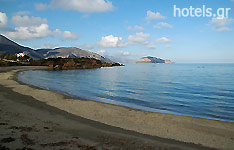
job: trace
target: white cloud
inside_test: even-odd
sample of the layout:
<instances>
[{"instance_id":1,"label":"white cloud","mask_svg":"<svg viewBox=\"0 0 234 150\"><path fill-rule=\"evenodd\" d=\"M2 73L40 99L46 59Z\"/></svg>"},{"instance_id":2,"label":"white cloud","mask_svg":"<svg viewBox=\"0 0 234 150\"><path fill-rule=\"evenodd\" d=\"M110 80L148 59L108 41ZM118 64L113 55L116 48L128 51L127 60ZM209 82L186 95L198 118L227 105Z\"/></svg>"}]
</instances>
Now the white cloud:
<instances>
[{"instance_id":1,"label":"white cloud","mask_svg":"<svg viewBox=\"0 0 234 150\"><path fill-rule=\"evenodd\" d=\"M16 27L11 31L3 33L3 34L12 39L24 40L28 40L36 38L42 38L44 37L57 35L61 33L59 29L54 30L50 30L49 26L47 23L47 19L43 19L39 17L31 17L31 18L27 16L22 17L20 16L13 16L12 18L12 22Z\"/></svg>"},{"instance_id":2,"label":"white cloud","mask_svg":"<svg viewBox=\"0 0 234 150\"><path fill-rule=\"evenodd\" d=\"M129 26L128 27L128 31L135 30L140 30L141 31L145 29L141 26L137 25L133 26L135 27Z\"/></svg>"},{"instance_id":3,"label":"white cloud","mask_svg":"<svg viewBox=\"0 0 234 150\"><path fill-rule=\"evenodd\" d=\"M0 28L5 28L8 22L8 18L6 14L7 13L4 13L0 12Z\"/></svg>"},{"instance_id":4,"label":"white cloud","mask_svg":"<svg viewBox=\"0 0 234 150\"><path fill-rule=\"evenodd\" d=\"M36 26L40 26L42 24L47 24L47 19L43 19L39 17L34 17L32 16L31 18L27 16L22 16L24 17L18 16L13 16L12 19L12 23L17 26L20 27L27 27Z\"/></svg>"},{"instance_id":5,"label":"white cloud","mask_svg":"<svg viewBox=\"0 0 234 150\"><path fill-rule=\"evenodd\" d=\"M50 7L46 4L40 3L39 3L35 4L35 6L36 10L40 10L40 11L48 9Z\"/></svg>"},{"instance_id":6,"label":"white cloud","mask_svg":"<svg viewBox=\"0 0 234 150\"><path fill-rule=\"evenodd\" d=\"M126 46L129 45L139 44L144 46L150 49L155 49L156 47L156 45L155 44L150 42L147 40L150 36L150 34L141 32L137 33L135 34L137 35L129 35L128 38L128 42L123 41L122 37L116 37L112 35L107 36L103 36L99 42L95 44L78 45L82 48L89 46L93 48L94 46L98 47L109 48L121 48ZM101 51L98 52L101 53ZM127 53L124 54L127 55ZM106 52L105 53L106 55Z\"/></svg>"},{"instance_id":7,"label":"white cloud","mask_svg":"<svg viewBox=\"0 0 234 150\"><path fill-rule=\"evenodd\" d=\"M233 30L229 27L227 26L231 25L234 21L234 19L225 17L221 18L217 17L218 18L212 18L211 23L212 24L214 25L214 30L221 32L222 31L226 31Z\"/></svg>"},{"instance_id":8,"label":"white cloud","mask_svg":"<svg viewBox=\"0 0 234 150\"><path fill-rule=\"evenodd\" d=\"M152 43L148 43L147 45L146 43L146 47L150 49L156 49L156 45Z\"/></svg>"},{"instance_id":9,"label":"white cloud","mask_svg":"<svg viewBox=\"0 0 234 150\"><path fill-rule=\"evenodd\" d=\"M100 42L99 43L100 46L103 47L115 48L116 47L122 47L127 46L127 43L123 41L122 37L115 37L112 35L108 35L110 36L106 36L102 37Z\"/></svg>"},{"instance_id":10,"label":"white cloud","mask_svg":"<svg viewBox=\"0 0 234 150\"><path fill-rule=\"evenodd\" d=\"M135 25L134 28L136 30L143 30L145 29L141 26Z\"/></svg>"},{"instance_id":11,"label":"white cloud","mask_svg":"<svg viewBox=\"0 0 234 150\"><path fill-rule=\"evenodd\" d=\"M114 8L111 1L106 0L51 0L49 4L45 4L41 3L35 5L36 9L39 10L43 10L49 8L61 8L65 10L71 10L88 13L99 12L104 12L113 10Z\"/></svg>"},{"instance_id":12,"label":"white cloud","mask_svg":"<svg viewBox=\"0 0 234 150\"><path fill-rule=\"evenodd\" d=\"M173 45L168 44L164 47L169 48L173 47L171 46Z\"/></svg>"},{"instance_id":13,"label":"white cloud","mask_svg":"<svg viewBox=\"0 0 234 150\"><path fill-rule=\"evenodd\" d=\"M82 49L93 49L95 46L95 44L85 44L81 45L76 45Z\"/></svg>"},{"instance_id":14,"label":"white cloud","mask_svg":"<svg viewBox=\"0 0 234 150\"><path fill-rule=\"evenodd\" d=\"M141 32L137 33L135 34L137 35L129 35L128 38L129 43L134 44L144 44L148 43L147 40L150 36L150 34Z\"/></svg>"},{"instance_id":15,"label":"white cloud","mask_svg":"<svg viewBox=\"0 0 234 150\"><path fill-rule=\"evenodd\" d=\"M101 55L106 53L106 50L101 50L97 51L97 53Z\"/></svg>"},{"instance_id":16,"label":"white cloud","mask_svg":"<svg viewBox=\"0 0 234 150\"><path fill-rule=\"evenodd\" d=\"M166 28L173 28L173 26L165 22L161 22L157 23L154 27L155 29Z\"/></svg>"},{"instance_id":17,"label":"white cloud","mask_svg":"<svg viewBox=\"0 0 234 150\"><path fill-rule=\"evenodd\" d=\"M161 38L156 39L156 42L161 43L167 43L171 42L171 40L165 37L161 37Z\"/></svg>"},{"instance_id":18,"label":"white cloud","mask_svg":"<svg viewBox=\"0 0 234 150\"><path fill-rule=\"evenodd\" d=\"M130 26L128 26L128 31L131 31L132 29L132 27Z\"/></svg>"},{"instance_id":19,"label":"white cloud","mask_svg":"<svg viewBox=\"0 0 234 150\"><path fill-rule=\"evenodd\" d=\"M119 55L124 55L125 56L130 55L130 53L126 51L119 51L119 53L118 51Z\"/></svg>"},{"instance_id":20,"label":"white cloud","mask_svg":"<svg viewBox=\"0 0 234 150\"><path fill-rule=\"evenodd\" d=\"M41 17L37 17L31 16L33 17L23 16L14 16L11 18L11 22L15 25L15 28L6 30L2 34L12 39L19 40L29 40L37 38L42 38L50 36L61 35L63 36L63 39L74 40L75 40L79 37L76 34L69 31L64 31L62 35L61 33L62 33L59 29L53 30L50 29L48 24L47 23L47 19L39 18ZM22 14L25 12L19 12ZM1 17L0 15L0 18L2 21ZM5 15L2 16L6 16L6 13Z\"/></svg>"},{"instance_id":21,"label":"white cloud","mask_svg":"<svg viewBox=\"0 0 234 150\"><path fill-rule=\"evenodd\" d=\"M28 11L19 11L15 13L16 16L27 15L28 15L32 12Z\"/></svg>"},{"instance_id":22,"label":"white cloud","mask_svg":"<svg viewBox=\"0 0 234 150\"><path fill-rule=\"evenodd\" d=\"M136 35L129 35L128 38L128 42L131 44L140 44L145 46L150 49L155 49L156 47L156 45L152 43L149 42L148 39L150 36L150 34L141 32L137 32L139 33L136 33Z\"/></svg>"},{"instance_id":23,"label":"white cloud","mask_svg":"<svg viewBox=\"0 0 234 150\"><path fill-rule=\"evenodd\" d=\"M153 12L149 10L148 9L147 14L146 20L149 20L147 21L152 20L166 19L166 17L162 15L158 12Z\"/></svg>"},{"instance_id":24,"label":"white cloud","mask_svg":"<svg viewBox=\"0 0 234 150\"><path fill-rule=\"evenodd\" d=\"M125 58L130 57L128 56L132 56L133 55L129 52L125 51L120 51L110 52L102 49L102 50L97 51L97 53L103 56L110 58L112 61L119 62L120 59L121 61Z\"/></svg>"},{"instance_id":25,"label":"white cloud","mask_svg":"<svg viewBox=\"0 0 234 150\"><path fill-rule=\"evenodd\" d=\"M211 23L216 25L217 26L225 26L230 24L234 21L232 20L234 19L225 17L221 18L217 17L218 18L212 18Z\"/></svg>"},{"instance_id":26,"label":"white cloud","mask_svg":"<svg viewBox=\"0 0 234 150\"><path fill-rule=\"evenodd\" d=\"M219 27L217 28L218 27L214 28L215 30L219 32L228 31L233 30L231 28L227 27Z\"/></svg>"},{"instance_id":27,"label":"white cloud","mask_svg":"<svg viewBox=\"0 0 234 150\"><path fill-rule=\"evenodd\" d=\"M11 32L6 32L3 34L12 39L24 40L27 40L35 38L40 38L50 36L56 35L61 32L57 29L53 31L50 30L48 25L46 24L41 24L40 26L26 27L17 27L16 26L15 31Z\"/></svg>"},{"instance_id":28,"label":"white cloud","mask_svg":"<svg viewBox=\"0 0 234 150\"><path fill-rule=\"evenodd\" d=\"M117 51L113 53L107 53L111 56L120 57L127 57L132 55L130 52L126 51Z\"/></svg>"},{"instance_id":29,"label":"white cloud","mask_svg":"<svg viewBox=\"0 0 234 150\"><path fill-rule=\"evenodd\" d=\"M40 46L40 49L53 49L58 47L58 45L46 44L42 45L44 46Z\"/></svg>"},{"instance_id":30,"label":"white cloud","mask_svg":"<svg viewBox=\"0 0 234 150\"><path fill-rule=\"evenodd\" d=\"M63 39L66 40L77 40L78 39L78 35L69 31L64 31L63 35Z\"/></svg>"},{"instance_id":31,"label":"white cloud","mask_svg":"<svg viewBox=\"0 0 234 150\"><path fill-rule=\"evenodd\" d=\"M84 19L89 18L90 14L84 14L80 17Z\"/></svg>"}]
</instances>

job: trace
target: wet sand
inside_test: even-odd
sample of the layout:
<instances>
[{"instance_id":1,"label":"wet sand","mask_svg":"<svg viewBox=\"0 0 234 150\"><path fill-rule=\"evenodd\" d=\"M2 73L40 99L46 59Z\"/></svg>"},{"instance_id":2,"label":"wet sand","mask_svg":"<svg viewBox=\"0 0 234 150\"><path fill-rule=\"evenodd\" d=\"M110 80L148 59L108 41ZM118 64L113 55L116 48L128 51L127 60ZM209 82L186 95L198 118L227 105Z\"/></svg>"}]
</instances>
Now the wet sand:
<instances>
[{"instance_id":1,"label":"wet sand","mask_svg":"<svg viewBox=\"0 0 234 150\"><path fill-rule=\"evenodd\" d=\"M210 149L207 147L221 149L234 149L234 123L191 117L141 111L99 102L77 99L58 93L41 89L21 83L17 81L17 72L32 69L47 69L44 67L8 67L0 69L0 143L1 147L9 148L13 149L26 147L34 149L59 149L63 148L70 149L138 149Z\"/></svg>"}]
</instances>

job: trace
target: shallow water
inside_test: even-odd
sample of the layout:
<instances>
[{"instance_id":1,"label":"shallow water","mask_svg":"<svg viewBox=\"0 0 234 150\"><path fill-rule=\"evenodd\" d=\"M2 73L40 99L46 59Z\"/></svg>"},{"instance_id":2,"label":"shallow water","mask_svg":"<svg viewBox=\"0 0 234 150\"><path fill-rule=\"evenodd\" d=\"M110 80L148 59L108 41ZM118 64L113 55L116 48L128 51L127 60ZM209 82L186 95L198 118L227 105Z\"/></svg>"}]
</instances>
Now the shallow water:
<instances>
[{"instance_id":1,"label":"shallow water","mask_svg":"<svg viewBox=\"0 0 234 150\"><path fill-rule=\"evenodd\" d=\"M27 71L20 73L19 80L25 83L41 87L45 89L57 91L75 97L87 99L125 106L136 109L157 112L205 118L228 121L234 122L234 64L131 64L124 67L102 68L98 69L82 70L56 71L43 71L41 70Z\"/></svg>"}]
</instances>

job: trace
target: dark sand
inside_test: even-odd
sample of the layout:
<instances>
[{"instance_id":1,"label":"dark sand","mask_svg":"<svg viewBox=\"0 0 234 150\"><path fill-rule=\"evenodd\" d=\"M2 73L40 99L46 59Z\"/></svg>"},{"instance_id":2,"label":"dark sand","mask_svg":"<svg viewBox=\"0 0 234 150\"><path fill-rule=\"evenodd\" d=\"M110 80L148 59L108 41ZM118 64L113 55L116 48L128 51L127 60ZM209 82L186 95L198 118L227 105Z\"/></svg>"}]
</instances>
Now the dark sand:
<instances>
[{"instance_id":1,"label":"dark sand","mask_svg":"<svg viewBox=\"0 0 234 150\"><path fill-rule=\"evenodd\" d=\"M97 102L74 99L55 92L48 91L19 83L15 81L15 74L19 71L31 69L46 69L43 67L10 67L6 68L0 68L0 150L5 149L21 149L25 148L38 149L128 149L133 150L137 149L176 150L187 150L204 149L212 149L204 146L208 145L220 149L233 149L234 145L233 137L234 127L233 123L216 121L204 119L189 117L145 112ZM175 126L179 126L181 122L185 124L179 128L175 128L181 134L175 135L176 138L160 138L163 137L171 137L165 129L174 131L174 126L168 120L168 116L175 124ZM157 124L149 126L148 122L152 122L159 121L160 126L168 126L159 131L154 130L160 130ZM207 140L202 143L203 137L197 137L197 134L192 135L194 130L200 133L201 136L206 135ZM200 139L201 143L193 142L193 140L180 140L188 138L189 133L193 139ZM136 119L134 125L126 119L130 120L138 118L144 120L143 125ZM109 126L105 124L115 125L120 127ZM216 140L212 146L212 142L206 142ZM122 112L127 115L124 118ZM164 135L160 137L154 135ZM183 133L184 131L188 131L188 133ZM144 119L141 115L146 116ZM183 130L187 128L191 130ZM196 121L198 121L198 126Z\"/></svg>"}]
</instances>

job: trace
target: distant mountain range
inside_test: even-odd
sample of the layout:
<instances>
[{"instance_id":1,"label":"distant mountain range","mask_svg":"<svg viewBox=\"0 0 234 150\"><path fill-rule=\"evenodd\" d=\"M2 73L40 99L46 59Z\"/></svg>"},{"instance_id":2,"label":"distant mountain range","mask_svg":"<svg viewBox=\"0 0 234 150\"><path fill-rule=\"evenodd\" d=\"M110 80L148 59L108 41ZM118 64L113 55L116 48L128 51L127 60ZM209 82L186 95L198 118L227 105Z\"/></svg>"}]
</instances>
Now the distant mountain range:
<instances>
[{"instance_id":1,"label":"distant mountain range","mask_svg":"<svg viewBox=\"0 0 234 150\"><path fill-rule=\"evenodd\" d=\"M22 46L16 43L11 40L0 34L0 54L6 55L7 54L12 54L19 53L23 52L27 54L32 58L36 60L41 59L52 58L56 58L60 57L65 58L94 58L103 62L109 63L113 62L111 60L105 57L100 55L93 52L88 51L84 50L74 47L64 47L52 49L41 49L35 50L31 48Z\"/></svg>"},{"instance_id":2,"label":"distant mountain range","mask_svg":"<svg viewBox=\"0 0 234 150\"><path fill-rule=\"evenodd\" d=\"M88 51L84 50L74 47L60 47L62 48L48 49L41 49L35 50L45 58L56 58L60 57L65 58L83 58L81 57L88 58L94 58L103 62L111 63L112 61L109 59L105 57L95 53Z\"/></svg>"},{"instance_id":3,"label":"distant mountain range","mask_svg":"<svg viewBox=\"0 0 234 150\"><path fill-rule=\"evenodd\" d=\"M169 60L164 60L160 58L148 56L149 57L143 57L139 59L136 63L173 63Z\"/></svg>"}]
</instances>

